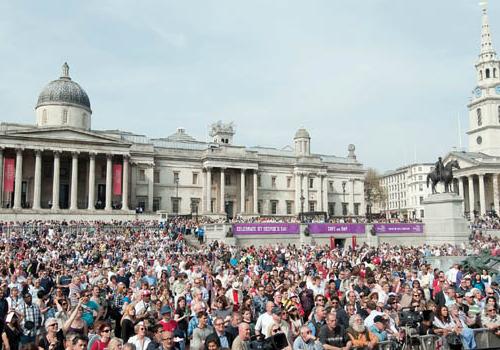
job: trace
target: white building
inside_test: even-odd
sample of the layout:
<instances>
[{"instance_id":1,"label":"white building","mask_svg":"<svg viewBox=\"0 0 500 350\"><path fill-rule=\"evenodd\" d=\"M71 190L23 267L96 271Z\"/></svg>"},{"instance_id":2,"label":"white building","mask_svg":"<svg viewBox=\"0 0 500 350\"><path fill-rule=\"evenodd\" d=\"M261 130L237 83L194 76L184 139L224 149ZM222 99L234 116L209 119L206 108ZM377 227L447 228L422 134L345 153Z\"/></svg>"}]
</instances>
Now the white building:
<instances>
[{"instance_id":1,"label":"white building","mask_svg":"<svg viewBox=\"0 0 500 350\"><path fill-rule=\"evenodd\" d=\"M170 136L155 139L133 133L114 130L91 130L92 111L89 97L81 87L70 78L68 65L64 64L61 77L48 84L40 94L35 110L36 121L34 125L0 123L0 174L1 212L4 218L32 218L42 214L66 218L101 215L134 215L133 209L140 207L151 213L160 210L171 214L239 215L294 216L303 211L322 211L334 215L364 215L364 167L356 158L354 145L349 145L346 156L324 155L311 153L311 137L305 129L299 129L293 138L294 147L276 148L239 146L235 141L235 129L232 124L214 123L210 129L211 142L198 141L181 128Z\"/></svg>"},{"instance_id":2,"label":"white building","mask_svg":"<svg viewBox=\"0 0 500 350\"><path fill-rule=\"evenodd\" d=\"M387 217L410 218L416 218L421 219L425 215L422 202L431 192L431 187L428 188L426 182L427 174L432 170L434 165L430 163L415 163L384 173L381 177L380 184L386 195L386 200L381 207L381 211L385 213Z\"/></svg>"},{"instance_id":3,"label":"white building","mask_svg":"<svg viewBox=\"0 0 500 350\"><path fill-rule=\"evenodd\" d=\"M500 171L500 62L493 47L488 18L487 8L485 6L482 11L481 43L479 55L475 65L475 72L477 83L472 92L471 101L468 105L469 113L469 127L467 132L469 148L467 152L460 152L452 151L444 159L445 164L453 159L458 161L461 169L454 172L456 189L464 199L464 211L467 215L473 212L482 216L491 210L495 210L497 214L500 213L499 183L498 178Z\"/></svg>"}]
</instances>

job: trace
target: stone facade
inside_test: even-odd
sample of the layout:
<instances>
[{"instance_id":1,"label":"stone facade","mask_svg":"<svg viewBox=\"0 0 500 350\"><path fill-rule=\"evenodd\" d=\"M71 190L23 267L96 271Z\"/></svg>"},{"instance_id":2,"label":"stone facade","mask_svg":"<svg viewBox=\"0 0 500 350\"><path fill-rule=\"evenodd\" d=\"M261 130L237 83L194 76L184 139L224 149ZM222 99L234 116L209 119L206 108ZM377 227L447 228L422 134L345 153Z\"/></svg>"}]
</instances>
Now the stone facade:
<instances>
[{"instance_id":1,"label":"stone facade","mask_svg":"<svg viewBox=\"0 0 500 350\"><path fill-rule=\"evenodd\" d=\"M2 214L31 213L38 215L72 214L101 216L105 213L125 215L134 213L133 209L140 207L146 212L164 212L170 214L269 216L295 216L301 212L315 211L328 213L333 216L348 215L364 215L364 167L356 158L354 145L349 145L346 157L311 153L311 137L305 129L299 129L293 139L294 147L277 148L249 147L234 144L235 125L220 122L213 124L210 131L212 142L201 142L190 136L181 128L168 137L155 139L133 133L116 130L107 131L92 130L90 102L84 90L69 78L69 68L65 63L61 78L50 83L40 95L36 109L36 125L26 125L7 123L0 123L0 176L9 176L4 170L7 159L15 162L14 188L12 192L4 190L4 180L0 181L2 197ZM115 165L121 166L121 171L114 173Z\"/></svg>"}]
</instances>

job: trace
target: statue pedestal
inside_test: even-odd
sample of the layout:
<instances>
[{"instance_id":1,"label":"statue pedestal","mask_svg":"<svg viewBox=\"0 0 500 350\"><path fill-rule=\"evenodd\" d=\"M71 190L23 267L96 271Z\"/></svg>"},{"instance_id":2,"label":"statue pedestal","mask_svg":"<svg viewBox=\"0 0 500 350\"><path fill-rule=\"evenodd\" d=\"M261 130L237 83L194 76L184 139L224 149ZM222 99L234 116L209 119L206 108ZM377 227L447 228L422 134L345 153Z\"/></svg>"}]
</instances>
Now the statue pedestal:
<instances>
[{"instance_id":1,"label":"statue pedestal","mask_svg":"<svg viewBox=\"0 0 500 350\"><path fill-rule=\"evenodd\" d=\"M459 244L463 242L468 242L468 238L470 234L468 221L463 217L462 208L462 204L463 200L455 193L443 193L439 194L433 194L423 201L425 215L423 221L425 225L425 240L427 244L434 245L439 245L444 243Z\"/></svg>"}]
</instances>

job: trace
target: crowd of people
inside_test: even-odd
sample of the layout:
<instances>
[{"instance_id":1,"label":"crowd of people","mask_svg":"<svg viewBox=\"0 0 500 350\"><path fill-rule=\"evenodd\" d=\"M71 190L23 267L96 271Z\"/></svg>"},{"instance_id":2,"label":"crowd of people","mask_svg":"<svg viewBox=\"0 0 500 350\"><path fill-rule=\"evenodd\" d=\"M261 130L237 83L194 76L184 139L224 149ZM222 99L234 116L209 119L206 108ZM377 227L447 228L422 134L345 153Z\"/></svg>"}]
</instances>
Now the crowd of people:
<instances>
[{"instance_id":1,"label":"crowd of people","mask_svg":"<svg viewBox=\"0 0 500 350\"><path fill-rule=\"evenodd\" d=\"M423 335L434 334L444 342L475 348L473 329L483 327L499 335L500 323L498 303L500 289L496 280L488 271L465 270L458 264L442 272L426 262L426 257L440 255L473 255L498 249L499 240L483 237L464 246L408 247L385 244L375 247L362 245L331 249L323 246L307 245L299 247L283 244L259 247L235 247L216 242L196 248L187 245L184 236L199 230L201 222L184 218L174 218L162 223L154 221L102 222L46 222L36 221L3 225L0 244L0 328L2 349L77 350L157 350L179 349L206 350L230 349L237 350L263 349L324 350L364 348L372 349L383 341L404 342L411 332Z\"/></svg>"}]
</instances>

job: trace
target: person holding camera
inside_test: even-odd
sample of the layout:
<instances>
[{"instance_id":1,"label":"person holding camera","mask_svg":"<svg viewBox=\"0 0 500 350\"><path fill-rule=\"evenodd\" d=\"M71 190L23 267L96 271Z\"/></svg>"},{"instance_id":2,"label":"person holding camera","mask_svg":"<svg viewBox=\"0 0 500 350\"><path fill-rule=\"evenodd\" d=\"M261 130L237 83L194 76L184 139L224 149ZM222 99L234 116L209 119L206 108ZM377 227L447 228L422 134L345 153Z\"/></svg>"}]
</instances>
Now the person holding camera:
<instances>
[{"instance_id":1,"label":"person holding camera","mask_svg":"<svg viewBox=\"0 0 500 350\"><path fill-rule=\"evenodd\" d=\"M26 292L23 295L23 303L17 308L16 313L20 314L22 319L21 324L23 333L21 337L21 344L23 345L36 342L35 341L38 334L39 336L42 325L42 315L38 306L32 303L32 297L30 293Z\"/></svg>"}]
</instances>

